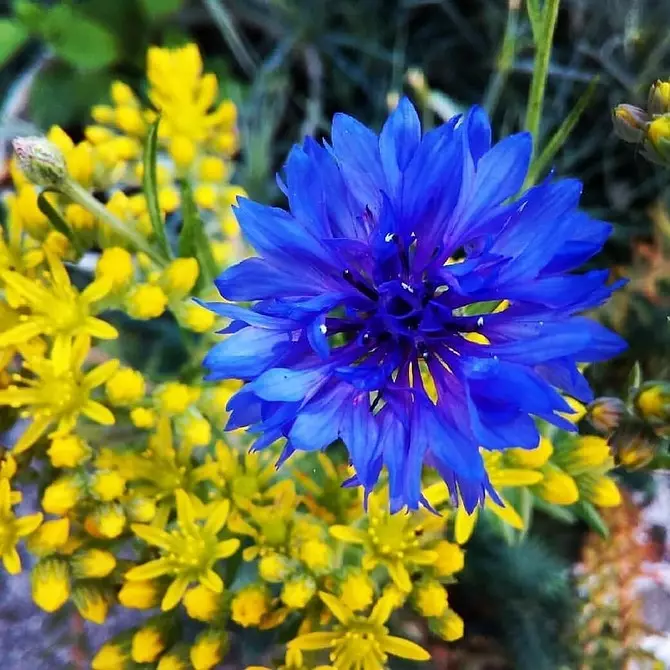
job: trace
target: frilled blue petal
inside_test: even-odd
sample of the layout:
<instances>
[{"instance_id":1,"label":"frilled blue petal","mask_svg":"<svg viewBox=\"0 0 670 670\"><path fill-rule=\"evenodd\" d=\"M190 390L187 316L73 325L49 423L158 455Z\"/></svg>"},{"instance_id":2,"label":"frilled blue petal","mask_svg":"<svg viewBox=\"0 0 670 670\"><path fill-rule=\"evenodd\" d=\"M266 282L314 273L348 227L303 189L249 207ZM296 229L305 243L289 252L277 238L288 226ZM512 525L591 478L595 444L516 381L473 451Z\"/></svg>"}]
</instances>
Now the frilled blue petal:
<instances>
[{"instance_id":1,"label":"frilled blue petal","mask_svg":"<svg viewBox=\"0 0 670 670\"><path fill-rule=\"evenodd\" d=\"M553 175L519 196L528 168L532 146L528 134L514 135L492 146L490 122L480 107L422 135L418 115L409 101L403 98L378 135L350 117L338 114L333 121L332 146L309 139L289 153L280 187L288 199L288 211L241 200L237 211L243 234L260 255L231 267L216 282L223 298L247 304L200 303L230 321L205 360L210 379L243 378L245 385L229 402L229 429L247 426L256 436L253 449L264 449L277 439L286 439L280 463L297 450L312 451L343 441L356 474L348 483L363 487L366 498L385 467L388 472L390 509L430 507L421 489L424 468L434 467L447 484L452 500L471 511L487 497L501 503L485 470L479 448L501 450L511 447L534 448L539 439L537 418L574 431L564 394L589 402L592 394L577 365L615 356L625 346L622 340L595 322L576 315L601 305L623 282L609 283L608 272L569 273L598 252L610 232L609 224L594 220L577 209L582 186L574 180L557 181Z\"/></svg>"}]
</instances>

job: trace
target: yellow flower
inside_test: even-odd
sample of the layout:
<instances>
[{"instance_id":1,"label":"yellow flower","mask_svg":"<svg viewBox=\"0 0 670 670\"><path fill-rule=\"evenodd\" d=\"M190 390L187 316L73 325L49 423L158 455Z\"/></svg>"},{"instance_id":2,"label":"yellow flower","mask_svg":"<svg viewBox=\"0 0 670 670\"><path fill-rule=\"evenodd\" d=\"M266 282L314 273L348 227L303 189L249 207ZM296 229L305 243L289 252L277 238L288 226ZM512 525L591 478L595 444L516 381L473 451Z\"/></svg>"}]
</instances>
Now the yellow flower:
<instances>
[{"instance_id":1,"label":"yellow flower","mask_svg":"<svg viewBox=\"0 0 670 670\"><path fill-rule=\"evenodd\" d=\"M97 624L102 624L106 619L109 611L110 603L109 595L99 587L77 584L74 588L72 594L72 599L80 614L83 618Z\"/></svg>"},{"instance_id":2,"label":"yellow flower","mask_svg":"<svg viewBox=\"0 0 670 670\"><path fill-rule=\"evenodd\" d=\"M552 455L554 450L551 441L542 435L538 446L534 449L527 449L513 448L506 451L507 461L512 465L524 469L537 469L543 466L549 459Z\"/></svg>"},{"instance_id":3,"label":"yellow flower","mask_svg":"<svg viewBox=\"0 0 670 670\"><path fill-rule=\"evenodd\" d=\"M100 578L106 577L113 571L116 566L116 560L114 556L111 552L94 548L78 551L72 558L71 565L74 576L79 579Z\"/></svg>"},{"instance_id":4,"label":"yellow flower","mask_svg":"<svg viewBox=\"0 0 670 670\"><path fill-rule=\"evenodd\" d=\"M37 203L38 191L31 183L18 187L16 194L12 199L8 200L8 205L12 214L16 217L17 221L28 233L32 237L38 239L44 239L50 228L50 223L48 219L42 212Z\"/></svg>"},{"instance_id":5,"label":"yellow flower","mask_svg":"<svg viewBox=\"0 0 670 670\"><path fill-rule=\"evenodd\" d=\"M122 586L118 594L119 603L124 607L131 609L138 609L142 610L152 608L160 602L161 594L161 590L159 584L154 580L136 580L134 581L125 581Z\"/></svg>"},{"instance_id":6,"label":"yellow flower","mask_svg":"<svg viewBox=\"0 0 670 670\"><path fill-rule=\"evenodd\" d=\"M40 561L32 570L31 577L32 597L36 605L46 612L51 613L61 608L67 601L70 595L70 577L67 563L63 559L48 558Z\"/></svg>"},{"instance_id":7,"label":"yellow flower","mask_svg":"<svg viewBox=\"0 0 670 670\"><path fill-rule=\"evenodd\" d=\"M182 430L185 440L191 445L196 447L209 445L212 437L211 425L207 420L199 416L188 416L182 424Z\"/></svg>"},{"instance_id":8,"label":"yellow flower","mask_svg":"<svg viewBox=\"0 0 670 670\"><path fill-rule=\"evenodd\" d=\"M10 290L14 304L28 307L30 312L22 318L20 324L0 334L0 347L4 347L24 343L39 335L47 335L54 338L53 349L57 357L68 356L72 337L79 335L87 335L101 339L115 339L118 335L117 330L106 322L94 316L92 306L106 296L111 288L111 283L104 279L99 279L93 282L81 293L72 285L68 274L60 260L51 253L46 252L50 272L44 281L30 279L18 272L9 271L1 275L6 287Z\"/></svg>"},{"instance_id":9,"label":"yellow flower","mask_svg":"<svg viewBox=\"0 0 670 670\"><path fill-rule=\"evenodd\" d=\"M90 491L94 497L103 502L110 502L121 497L125 490L126 481L118 472L99 470L92 475L89 484Z\"/></svg>"},{"instance_id":10,"label":"yellow flower","mask_svg":"<svg viewBox=\"0 0 670 670\"><path fill-rule=\"evenodd\" d=\"M111 282L112 291L118 290L126 286L132 278L134 273L133 263L131 254L126 250L120 247L109 247L104 250L96 266L96 276Z\"/></svg>"},{"instance_id":11,"label":"yellow flower","mask_svg":"<svg viewBox=\"0 0 670 670\"><path fill-rule=\"evenodd\" d=\"M184 645L178 644L160 658L156 670L191 670L191 666L189 656L189 649Z\"/></svg>"},{"instance_id":12,"label":"yellow flower","mask_svg":"<svg viewBox=\"0 0 670 670\"><path fill-rule=\"evenodd\" d=\"M324 542L317 539L310 539L301 546L299 555L301 559L310 570L316 574L321 574L328 571L331 567L333 559L333 553L331 547Z\"/></svg>"},{"instance_id":13,"label":"yellow flower","mask_svg":"<svg viewBox=\"0 0 670 670\"><path fill-rule=\"evenodd\" d=\"M83 483L79 475L72 474L60 477L47 486L42 495L42 507L46 513L63 516L76 505L78 501L82 498L84 491Z\"/></svg>"},{"instance_id":14,"label":"yellow flower","mask_svg":"<svg viewBox=\"0 0 670 670\"><path fill-rule=\"evenodd\" d=\"M316 592L317 588L316 583L312 577L308 575L298 575L293 577L284 583L280 596L281 601L289 608L301 610L305 608Z\"/></svg>"},{"instance_id":15,"label":"yellow flower","mask_svg":"<svg viewBox=\"0 0 670 670\"><path fill-rule=\"evenodd\" d=\"M362 570L355 568L348 570L339 583L339 597L342 603L354 612L362 611L371 605L374 597L374 584L367 573Z\"/></svg>"},{"instance_id":16,"label":"yellow flower","mask_svg":"<svg viewBox=\"0 0 670 670\"><path fill-rule=\"evenodd\" d=\"M52 440L47 452L52 465L59 468L74 468L90 458L91 453L91 449L80 437L73 435L63 435Z\"/></svg>"},{"instance_id":17,"label":"yellow flower","mask_svg":"<svg viewBox=\"0 0 670 670\"><path fill-rule=\"evenodd\" d=\"M231 617L234 622L244 627L258 627L269 608L269 598L266 589L263 585L250 585L243 588L234 595L231 605Z\"/></svg>"},{"instance_id":18,"label":"yellow flower","mask_svg":"<svg viewBox=\"0 0 670 670\"><path fill-rule=\"evenodd\" d=\"M393 608L390 602L383 598L376 603L368 618L355 614L333 595L320 591L320 597L339 623L332 632L322 631L303 634L288 643L288 648L309 651L323 649L330 649L330 659L336 670L354 670L361 668L368 670L382 670L386 667L389 655L416 661L426 661L430 659L428 652L414 642L390 635L385 624L391 613Z\"/></svg>"},{"instance_id":19,"label":"yellow flower","mask_svg":"<svg viewBox=\"0 0 670 670\"><path fill-rule=\"evenodd\" d=\"M70 530L70 523L67 518L45 521L30 537L26 543L31 553L41 556L52 554L63 547L68 542Z\"/></svg>"},{"instance_id":20,"label":"yellow flower","mask_svg":"<svg viewBox=\"0 0 670 670\"><path fill-rule=\"evenodd\" d=\"M85 518L85 528L92 536L102 538L113 539L121 535L126 525L126 517L124 511L121 506L115 503L106 503L95 507L94 512Z\"/></svg>"},{"instance_id":21,"label":"yellow flower","mask_svg":"<svg viewBox=\"0 0 670 670\"><path fill-rule=\"evenodd\" d=\"M137 663L154 663L167 646L165 636L159 619L155 619L147 622L133 635L131 645L131 659Z\"/></svg>"},{"instance_id":22,"label":"yellow flower","mask_svg":"<svg viewBox=\"0 0 670 670\"><path fill-rule=\"evenodd\" d=\"M0 481L0 556L7 572L11 574L18 574L21 570L21 560L16 548L18 541L34 532L42 521L43 515L39 513L19 518L15 517L11 509L12 503L9 479L3 478Z\"/></svg>"},{"instance_id":23,"label":"yellow flower","mask_svg":"<svg viewBox=\"0 0 670 670\"><path fill-rule=\"evenodd\" d=\"M113 406L126 407L131 405L142 399L145 393L145 383L144 378L140 372L129 368L124 368L117 371L106 383L105 388L106 394L110 402Z\"/></svg>"},{"instance_id":24,"label":"yellow flower","mask_svg":"<svg viewBox=\"0 0 670 670\"><path fill-rule=\"evenodd\" d=\"M161 114L160 136L168 141L169 150L176 164L181 168L189 167L194 159L198 148L209 145L223 134L235 136L236 108L230 101L223 101L214 110L210 111L218 96L218 86L216 76L212 74L202 74L203 63L198 48L194 43L175 49L149 48L147 60L147 73L149 81L149 97L153 105ZM234 141L228 140L228 149L235 150Z\"/></svg>"},{"instance_id":25,"label":"yellow flower","mask_svg":"<svg viewBox=\"0 0 670 670\"><path fill-rule=\"evenodd\" d=\"M442 529L445 522L443 518L421 512L413 514L389 514L388 506L379 494L372 494L369 499L367 520L368 524L366 529L340 525L331 526L330 532L333 537L347 543L362 545L364 553L362 564L363 569L370 571L378 565L383 565L394 583L402 590L408 593L411 589L410 572L423 566L432 565L438 559L435 551L423 547L430 542L434 533Z\"/></svg>"},{"instance_id":26,"label":"yellow flower","mask_svg":"<svg viewBox=\"0 0 670 670\"><path fill-rule=\"evenodd\" d=\"M25 408L23 415L33 421L14 445L14 452L19 453L29 448L55 423L57 427L56 435L70 434L80 414L102 425L112 425L115 417L106 407L90 398L92 390L103 384L118 369L118 361L110 360L85 373L81 369L90 347L90 338L78 337L65 357L62 351L52 350L51 357L47 359L36 356L25 357L23 365L27 374L17 378L21 385L11 385L6 389L0 391L0 405Z\"/></svg>"},{"instance_id":27,"label":"yellow flower","mask_svg":"<svg viewBox=\"0 0 670 670\"><path fill-rule=\"evenodd\" d=\"M189 617L205 622L209 622L213 620L220 608L221 595L202 585L198 584L186 592L183 599L183 603Z\"/></svg>"},{"instance_id":28,"label":"yellow flower","mask_svg":"<svg viewBox=\"0 0 670 670\"><path fill-rule=\"evenodd\" d=\"M95 217L86 209L80 205L72 203L66 206L64 211L66 219L75 231L82 232L93 230L95 226ZM99 276L97 270L95 275ZM103 256L107 252L103 252Z\"/></svg>"},{"instance_id":29,"label":"yellow flower","mask_svg":"<svg viewBox=\"0 0 670 670\"><path fill-rule=\"evenodd\" d=\"M198 261L194 258L178 258L171 262L164 270L161 277L161 283L164 291L169 295L175 297L182 297L187 295L194 287L199 274L199 268Z\"/></svg>"},{"instance_id":30,"label":"yellow flower","mask_svg":"<svg viewBox=\"0 0 670 670\"><path fill-rule=\"evenodd\" d=\"M127 506L128 513L131 520L142 523L149 523L155 518L157 511L156 501L150 498L134 497Z\"/></svg>"},{"instance_id":31,"label":"yellow flower","mask_svg":"<svg viewBox=\"0 0 670 670\"><path fill-rule=\"evenodd\" d=\"M212 630L206 630L199 634L190 650L189 657L194 670L210 670L219 664L227 648L227 640L223 632Z\"/></svg>"},{"instance_id":32,"label":"yellow flower","mask_svg":"<svg viewBox=\"0 0 670 670\"><path fill-rule=\"evenodd\" d=\"M225 524L229 509L228 500L217 503L210 512L204 525L198 525L195 520L193 506L186 492L180 489L175 493L177 509L177 529L169 533L154 526L133 524L131 529L141 539L160 548L162 552L161 558L133 568L125 574L128 580L144 580L166 575L173 575L174 579L167 591L161 604L163 610L171 610L179 603L191 582L197 581L218 594L223 591L223 582L217 573L212 569L217 560L228 557L236 552L240 544L239 539L232 539L219 541L217 536Z\"/></svg>"},{"instance_id":33,"label":"yellow flower","mask_svg":"<svg viewBox=\"0 0 670 670\"><path fill-rule=\"evenodd\" d=\"M447 577L461 571L464 568L465 556L463 549L457 544L445 540L441 540L433 547L437 554L437 559L433 566L433 568L438 577Z\"/></svg>"},{"instance_id":34,"label":"yellow flower","mask_svg":"<svg viewBox=\"0 0 670 670\"><path fill-rule=\"evenodd\" d=\"M576 502L579 498L579 492L575 481L571 476L552 464L549 464L543 472L544 476L541 482L532 489L534 493L549 503L564 506L570 505Z\"/></svg>"},{"instance_id":35,"label":"yellow flower","mask_svg":"<svg viewBox=\"0 0 670 670\"><path fill-rule=\"evenodd\" d=\"M139 284L131 293L128 298L127 303L128 314L132 317L139 320L147 320L160 317L164 312L168 303L168 298L160 287L152 284Z\"/></svg>"},{"instance_id":36,"label":"yellow flower","mask_svg":"<svg viewBox=\"0 0 670 670\"><path fill-rule=\"evenodd\" d=\"M622 498L621 493L615 481L603 474L600 475L589 473L578 477L577 482L580 492L584 497L595 505L601 507L615 507L621 504Z\"/></svg>"},{"instance_id":37,"label":"yellow flower","mask_svg":"<svg viewBox=\"0 0 670 670\"><path fill-rule=\"evenodd\" d=\"M447 591L441 583L435 580L423 580L414 587L413 594L414 603L417 610L423 617L440 617L444 615L447 609L448 605Z\"/></svg>"}]
</instances>

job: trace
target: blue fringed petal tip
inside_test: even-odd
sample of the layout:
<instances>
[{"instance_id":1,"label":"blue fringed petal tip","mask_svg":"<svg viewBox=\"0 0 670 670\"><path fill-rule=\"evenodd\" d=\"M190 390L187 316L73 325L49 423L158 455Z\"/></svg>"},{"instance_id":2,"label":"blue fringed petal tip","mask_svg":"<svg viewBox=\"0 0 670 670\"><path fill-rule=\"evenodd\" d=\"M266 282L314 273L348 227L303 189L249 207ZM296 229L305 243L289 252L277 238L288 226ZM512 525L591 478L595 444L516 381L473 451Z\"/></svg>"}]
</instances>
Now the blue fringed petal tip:
<instances>
[{"instance_id":1,"label":"blue fringed petal tip","mask_svg":"<svg viewBox=\"0 0 670 670\"><path fill-rule=\"evenodd\" d=\"M424 503L420 476L425 465L436 469L456 499L470 511L490 495L495 499L479 450L501 450L512 446L533 449L539 440L535 417L568 428L572 425L559 415L570 411L561 393L589 402L592 393L576 364L606 359L624 350L624 340L579 313L602 304L619 285L609 285L606 271L572 272L600 250L612 227L577 210L582 184L573 180L548 180L518 196L530 164L531 137L523 132L492 145L490 122L479 106L424 134L412 103L403 98L378 135L348 115L337 114L332 123L332 146L309 140L289 153L281 185L289 204L284 210L240 199L237 214L244 236L259 254L225 270L215 284L226 301L252 303L251 307L209 302L210 309L231 320L226 336L204 359L211 380L238 378L246 383L229 404L231 429L245 426L258 437L253 448L263 448L284 437L283 460L297 450L315 452L341 439L357 475L353 482L371 492L385 467L393 509L416 509Z\"/></svg>"}]
</instances>

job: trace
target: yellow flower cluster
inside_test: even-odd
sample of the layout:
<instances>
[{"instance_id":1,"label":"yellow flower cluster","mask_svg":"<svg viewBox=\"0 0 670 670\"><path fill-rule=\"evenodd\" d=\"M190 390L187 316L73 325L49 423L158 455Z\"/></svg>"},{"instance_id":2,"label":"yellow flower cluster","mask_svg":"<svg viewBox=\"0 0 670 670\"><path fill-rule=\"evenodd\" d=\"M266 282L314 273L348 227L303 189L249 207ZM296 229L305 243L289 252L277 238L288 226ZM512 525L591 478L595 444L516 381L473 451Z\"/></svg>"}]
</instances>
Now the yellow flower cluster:
<instances>
[{"instance_id":1,"label":"yellow flower cluster","mask_svg":"<svg viewBox=\"0 0 670 670\"><path fill-rule=\"evenodd\" d=\"M59 128L50 129L46 148L66 171L64 183L42 195L13 162L13 191L6 196L7 224L0 237L0 408L18 435L0 468L0 558L12 575L22 569L16 543L23 542L36 561L31 573L32 599L45 612L57 612L70 600L84 619L102 624L113 607L153 611L142 624L108 640L92 658L93 670L120 670L131 667L209 670L227 656L229 627L296 630L274 666L288 669L383 670L392 656L423 662L430 656L418 643L393 635L391 613L403 608L426 620L430 634L449 642L463 636L464 621L451 609L447 589L464 566L464 548L477 517L451 508L443 483L427 487L428 502L445 513L389 514L384 489L368 497L366 510L358 491L340 486L349 468L339 452L297 455L279 473L275 467L279 447L249 454L248 439L237 431L223 435L227 402L240 385L204 382L199 368L215 316L190 299L208 291L212 271L243 256L232 206L243 190L229 183L239 142L234 103L219 99L217 77L205 73L197 46L190 44L178 49L149 49L147 104L122 81L111 86L111 105L95 106L83 141L76 144ZM504 504L487 503L486 509L516 529L525 525L519 493L548 505L616 505L620 494L608 473L613 465L603 439L556 434L545 437L535 450L484 454L487 471ZM126 359L124 341L158 318L176 333L186 354L184 365L145 360L135 366ZM173 219L187 192L178 183L190 184L206 249L183 243ZM40 511L18 517L12 508L21 501L20 489L35 471L42 473ZM155 192L140 192L150 127L158 118ZM22 160L30 159L30 143L23 141Z\"/></svg>"}]
</instances>

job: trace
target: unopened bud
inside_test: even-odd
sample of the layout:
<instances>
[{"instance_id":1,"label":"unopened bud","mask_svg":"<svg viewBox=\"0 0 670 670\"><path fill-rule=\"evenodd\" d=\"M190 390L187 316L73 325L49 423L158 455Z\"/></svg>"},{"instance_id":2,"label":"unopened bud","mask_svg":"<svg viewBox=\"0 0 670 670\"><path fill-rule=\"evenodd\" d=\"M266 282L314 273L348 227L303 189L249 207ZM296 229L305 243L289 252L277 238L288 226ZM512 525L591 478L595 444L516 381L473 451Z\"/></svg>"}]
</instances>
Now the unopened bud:
<instances>
[{"instance_id":1,"label":"unopened bud","mask_svg":"<svg viewBox=\"0 0 670 670\"><path fill-rule=\"evenodd\" d=\"M647 108L650 115L655 116L670 113L670 81L663 81L657 80L651 87L649 92Z\"/></svg>"},{"instance_id":2,"label":"unopened bud","mask_svg":"<svg viewBox=\"0 0 670 670\"><path fill-rule=\"evenodd\" d=\"M602 434L607 434L612 432L620 425L622 418L626 412L626 408L625 404L621 399L613 397L599 397L587 407L587 418L589 422L595 430Z\"/></svg>"},{"instance_id":3,"label":"unopened bud","mask_svg":"<svg viewBox=\"0 0 670 670\"><path fill-rule=\"evenodd\" d=\"M639 143L644 137L645 128L649 120L645 111L635 106L627 104L620 104L613 109L613 125L615 133L624 141L630 143Z\"/></svg>"},{"instance_id":4,"label":"unopened bud","mask_svg":"<svg viewBox=\"0 0 670 670\"><path fill-rule=\"evenodd\" d=\"M651 381L642 385L633 400L635 408L641 418L652 424L662 423L666 423L670 421L670 383L666 382Z\"/></svg>"},{"instance_id":5,"label":"unopened bud","mask_svg":"<svg viewBox=\"0 0 670 670\"><path fill-rule=\"evenodd\" d=\"M21 170L30 181L41 187L59 187L65 182L68 176L65 158L59 148L44 137L29 137L15 138L12 143Z\"/></svg>"},{"instance_id":6,"label":"unopened bud","mask_svg":"<svg viewBox=\"0 0 670 670\"><path fill-rule=\"evenodd\" d=\"M670 163L670 113L656 118L648 124L647 133L647 142L645 147L649 152L653 154L657 161L663 164Z\"/></svg>"},{"instance_id":7,"label":"unopened bud","mask_svg":"<svg viewBox=\"0 0 670 670\"><path fill-rule=\"evenodd\" d=\"M636 470L642 468L651 462L657 452L660 442L656 435L642 421L630 421L623 424L612 436L609 441L610 447L616 464L628 470Z\"/></svg>"}]
</instances>

